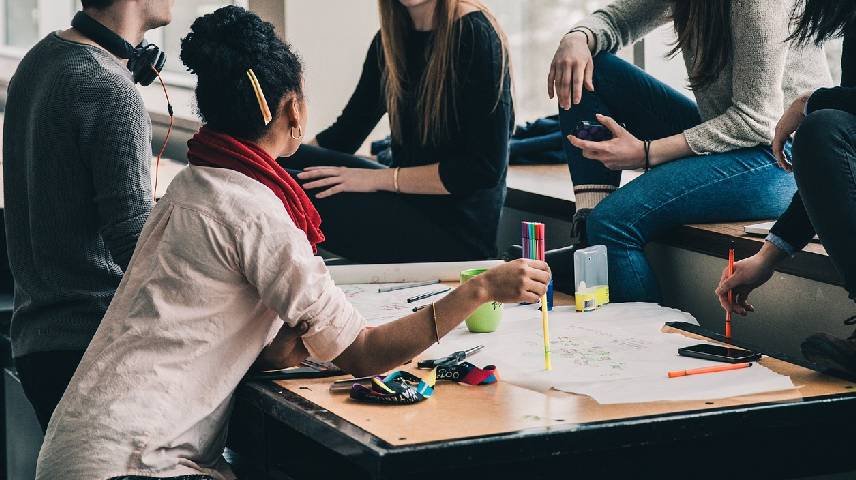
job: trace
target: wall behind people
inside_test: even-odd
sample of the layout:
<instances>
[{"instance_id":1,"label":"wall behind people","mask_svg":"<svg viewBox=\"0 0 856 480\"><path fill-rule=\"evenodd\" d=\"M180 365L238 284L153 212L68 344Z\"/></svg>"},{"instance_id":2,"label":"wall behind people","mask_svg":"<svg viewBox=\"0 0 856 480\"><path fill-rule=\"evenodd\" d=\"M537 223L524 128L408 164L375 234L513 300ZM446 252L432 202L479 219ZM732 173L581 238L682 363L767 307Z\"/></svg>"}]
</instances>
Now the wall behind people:
<instances>
[{"instance_id":1,"label":"wall behind people","mask_svg":"<svg viewBox=\"0 0 856 480\"><path fill-rule=\"evenodd\" d=\"M339 114L352 93L359 77L367 49L379 27L377 0L345 0L303 1L285 0L285 38L302 57L305 66L305 92L311 113L308 119L306 138L312 138L317 133L331 124ZM385 120L369 138L376 138L389 133Z\"/></svg>"}]
</instances>

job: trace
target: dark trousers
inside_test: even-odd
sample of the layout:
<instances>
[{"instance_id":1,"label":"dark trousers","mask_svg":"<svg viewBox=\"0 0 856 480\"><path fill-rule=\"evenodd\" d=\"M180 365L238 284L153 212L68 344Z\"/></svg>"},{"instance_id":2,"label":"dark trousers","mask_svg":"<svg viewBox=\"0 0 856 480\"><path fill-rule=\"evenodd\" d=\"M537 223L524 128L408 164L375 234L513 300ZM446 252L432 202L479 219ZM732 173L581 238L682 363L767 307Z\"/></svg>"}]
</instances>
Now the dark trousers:
<instances>
[{"instance_id":1,"label":"dark trousers","mask_svg":"<svg viewBox=\"0 0 856 480\"><path fill-rule=\"evenodd\" d=\"M384 192L362 193L340 193L327 198L319 199L314 195L325 189L306 191L322 218L322 227L326 240L320 247L334 254L358 263L396 263L428 261L450 261L469 260L482 257L480 253L473 252L450 232L427 216L409 197L416 196ZM310 166L341 166L353 168L382 169L387 167L360 157L309 145L303 145L292 157L279 158L278 162L303 184L295 175L303 169Z\"/></svg>"},{"instance_id":2,"label":"dark trousers","mask_svg":"<svg viewBox=\"0 0 856 480\"><path fill-rule=\"evenodd\" d=\"M793 146L793 166L798 189L810 221L839 273L851 298L856 300L856 115L838 110L820 110L809 115L798 129Z\"/></svg>"},{"instance_id":3,"label":"dark trousers","mask_svg":"<svg viewBox=\"0 0 856 480\"><path fill-rule=\"evenodd\" d=\"M158 477L129 476L121 477L115 477L109 480L213 480L213 478L209 476L199 475L187 475L185 476L164 478Z\"/></svg>"},{"instance_id":4,"label":"dark trousers","mask_svg":"<svg viewBox=\"0 0 856 480\"><path fill-rule=\"evenodd\" d=\"M46 431L52 413L59 402L77 367L83 355L84 351L57 351L55 352L40 352L22 356L15 359L15 366L18 373L26 396L33 406L43 431Z\"/></svg>"}]
</instances>

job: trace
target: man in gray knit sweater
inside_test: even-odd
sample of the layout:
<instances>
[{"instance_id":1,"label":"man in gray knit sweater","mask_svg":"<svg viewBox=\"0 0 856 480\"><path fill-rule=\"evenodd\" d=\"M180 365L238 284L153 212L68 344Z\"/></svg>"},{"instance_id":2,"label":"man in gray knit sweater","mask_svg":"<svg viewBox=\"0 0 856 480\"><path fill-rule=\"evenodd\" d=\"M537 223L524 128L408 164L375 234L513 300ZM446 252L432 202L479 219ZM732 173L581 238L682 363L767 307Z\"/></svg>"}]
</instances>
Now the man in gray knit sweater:
<instances>
[{"instance_id":1,"label":"man in gray knit sweater","mask_svg":"<svg viewBox=\"0 0 856 480\"><path fill-rule=\"evenodd\" d=\"M153 202L150 172L152 155L150 119L125 62L73 29L49 34L29 51L21 62L9 86L4 128L3 163L7 246L16 291L11 327L12 348L21 381L44 429L82 355L106 311L126 269ZM84 12L135 46L147 31L170 22L172 0L83 0Z\"/></svg>"}]
</instances>

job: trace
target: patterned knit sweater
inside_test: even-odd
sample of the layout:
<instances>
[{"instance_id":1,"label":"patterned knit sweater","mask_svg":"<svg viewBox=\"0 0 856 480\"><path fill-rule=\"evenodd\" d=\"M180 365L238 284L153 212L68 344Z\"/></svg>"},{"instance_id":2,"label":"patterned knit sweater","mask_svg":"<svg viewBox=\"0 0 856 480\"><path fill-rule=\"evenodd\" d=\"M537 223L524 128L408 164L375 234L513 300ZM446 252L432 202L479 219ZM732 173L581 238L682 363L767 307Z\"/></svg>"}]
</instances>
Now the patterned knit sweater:
<instances>
[{"instance_id":1,"label":"patterned knit sweater","mask_svg":"<svg viewBox=\"0 0 856 480\"><path fill-rule=\"evenodd\" d=\"M147 111L126 67L104 50L63 40L53 32L33 47L20 64L9 86L4 126L3 162L6 232L9 258L15 286L15 296L11 330L14 357L36 352L85 349L102 319L134 251L136 242L152 206L151 169L151 125Z\"/></svg>"}]
</instances>

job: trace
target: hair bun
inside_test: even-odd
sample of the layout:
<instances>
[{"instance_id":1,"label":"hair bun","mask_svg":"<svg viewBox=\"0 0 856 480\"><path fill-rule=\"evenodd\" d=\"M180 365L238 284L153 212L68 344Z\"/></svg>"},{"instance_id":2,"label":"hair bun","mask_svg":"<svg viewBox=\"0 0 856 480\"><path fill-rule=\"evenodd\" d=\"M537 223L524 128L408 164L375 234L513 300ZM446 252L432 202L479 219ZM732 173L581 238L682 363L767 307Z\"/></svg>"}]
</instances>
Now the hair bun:
<instances>
[{"instance_id":1,"label":"hair bun","mask_svg":"<svg viewBox=\"0 0 856 480\"><path fill-rule=\"evenodd\" d=\"M263 21L255 14L237 6L227 6L196 19L191 26L191 31L181 42L181 60L191 73L204 76L229 76L240 75L260 58L264 58L269 52L271 37L277 38L273 25Z\"/></svg>"}]
</instances>

